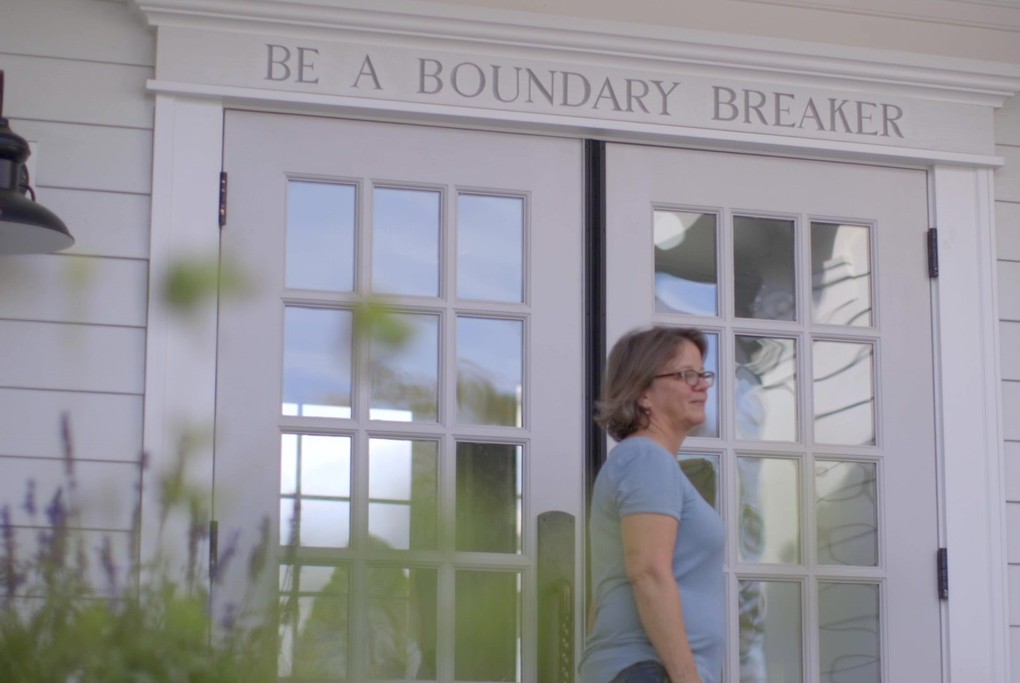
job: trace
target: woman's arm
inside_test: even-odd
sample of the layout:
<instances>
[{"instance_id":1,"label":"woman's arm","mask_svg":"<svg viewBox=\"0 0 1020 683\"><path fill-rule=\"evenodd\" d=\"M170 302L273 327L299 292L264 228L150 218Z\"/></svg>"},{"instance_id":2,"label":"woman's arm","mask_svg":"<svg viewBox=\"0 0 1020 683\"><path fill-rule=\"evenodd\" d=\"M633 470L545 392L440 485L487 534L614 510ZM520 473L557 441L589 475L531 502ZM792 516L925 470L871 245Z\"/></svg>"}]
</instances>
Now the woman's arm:
<instances>
[{"instance_id":1,"label":"woman's arm","mask_svg":"<svg viewBox=\"0 0 1020 683\"><path fill-rule=\"evenodd\" d=\"M626 571L631 583L642 625L659 655L673 683L702 683L686 634L679 591L673 572L673 557L679 522L671 516L659 514L635 514L621 517L621 532L625 556Z\"/></svg>"}]
</instances>

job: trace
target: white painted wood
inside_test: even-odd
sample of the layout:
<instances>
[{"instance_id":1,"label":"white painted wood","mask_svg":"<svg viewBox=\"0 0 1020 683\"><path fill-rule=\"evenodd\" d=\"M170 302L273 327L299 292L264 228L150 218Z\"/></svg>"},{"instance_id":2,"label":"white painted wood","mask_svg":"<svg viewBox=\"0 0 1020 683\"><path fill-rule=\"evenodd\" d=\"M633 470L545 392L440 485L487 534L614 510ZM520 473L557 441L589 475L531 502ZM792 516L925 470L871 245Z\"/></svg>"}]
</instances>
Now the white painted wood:
<instances>
[{"instance_id":1,"label":"white painted wood","mask_svg":"<svg viewBox=\"0 0 1020 683\"><path fill-rule=\"evenodd\" d=\"M0 339L4 339L4 352L0 358L0 387L129 393L140 394L143 386L145 330L136 328L12 321L0 321Z\"/></svg>"},{"instance_id":2,"label":"white painted wood","mask_svg":"<svg viewBox=\"0 0 1020 683\"><path fill-rule=\"evenodd\" d=\"M1008 568L1009 590L1010 620L1011 626L1020 626L1020 565L1010 565Z\"/></svg>"},{"instance_id":3,"label":"white painted wood","mask_svg":"<svg viewBox=\"0 0 1020 683\"><path fill-rule=\"evenodd\" d=\"M1006 500L1009 502L1020 502L1020 441L1009 441L1007 440L1004 445L1005 480ZM1020 535L1020 529L1011 529L1010 533L1014 535ZM1017 587L1018 594L1020 594L1020 584Z\"/></svg>"},{"instance_id":4,"label":"white painted wood","mask_svg":"<svg viewBox=\"0 0 1020 683\"><path fill-rule=\"evenodd\" d=\"M138 463L122 463L76 460L73 467L76 495L64 498L69 505L73 503L79 510L79 520L71 523L77 528L123 530L130 529L132 511L136 502L139 471ZM0 479L0 505L6 503L10 505L12 523L19 526L45 525L45 507L52 499L58 488L62 488L65 496L70 494L70 481L65 478L65 462L59 458L0 457L0 469L5 473ZM36 500L40 512L34 517L26 512L21 505L25 498L28 481L34 481L36 485Z\"/></svg>"},{"instance_id":5,"label":"white painted wood","mask_svg":"<svg viewBox=\"0 0 1020 683\"><path fill-rule=\"evenodd\" d=\"M1020 627L1014 627L1009 630L1009 637L1011 645L1012 658L1012 674L1009 680L1013 683L1020 683Z\"/></svg>"},{"instance_id":6,"label":"white painted wood","mask_svg":"<svg viewBox=\"0 0 1020 683\"><path fill-rule=\"evenodd\" d=\"M1002 381L1002 390L1003 432L1005 440L1020 441L1020 381ZM1016 534L1020 537L1020 526Z\"/></svg>"},{"instance_id":7,"label":"white painted wood","mask_svg":"<svg viewBox=\"0 0 1020 683\"><path fill-rule=\"evenodd\" d=\"M942 436L943 539L949 549L950 598L944 606L947 640L944 645L951 682L984 681L1003 683L1009 675L1008 616L1003 598L1006 588L1005 572L1006 562L1002 447L1002 427L1009 420L1000 421L996 294L990 171L938 166L933 169L933 217L939 228L940 276L935 285L937 403Z\"/></svg>"},{"instance_id":8,"label":"white painted wood","mask_svg":"<svg viewBox=\"0 0 1020 683\"><path fill-rule=\"evenodd\" d=\"M152 65L154 57L154 38L146 28L143 21L124 4L105 2L101 0L3 0L3 19L0 23L0 51L7 53L59 57L148 66Z\"/></svg>"},{"instance_id":9,"label":"white painted wood","mask_svg":"<svg viewBox=\"0 0 1020 683\"><path fill-rule=\"evenodd\" d=\"M1020 202L1020 146L1004 145L997 145L996 152L1005 159L1005 164L995 172L995 200L1010 202Z\"/></svg>"},{"instance_id":10,"label":"white painted wood","mask_svg":"<svg viewBox=\"0 0 1020 683\"><path fill-rule=\"evenodd\" d=\"M1020 146L1020 96L1014 96L1006 101L1004 105L995 111L995 135L997 144L1004 145Z\"/></svg>"},{"instance_id":11,"label":"white painted wood","mask_svg":"<svg viewBox=\"0 0 1020 683\"><path fill-rule=\"evenodd\" d=\"M1007 547L1008 561L1011 565L1020 565L1020 534L1010 533ZM1020 503L1006 503L1006 513L1008 526L1011 530L1016 529L1020 529Z\"/></svg>"},{"instance_id":12,"label":"white painted wood","mask_svg":"<svg viewBox=\"0 0 1020 683\"><path fill-rule=\"evenodd\" d=\"M68 391L44 391L24 389L0 389L0 455L34 457L61 457L63 450L61 434L61 417L66 413L69 419L72 446L77 457L95 460L135 461L141 453L142 439L142 397L119 394L84 393Z\"/></svg>"},{"instance_id":13,"label":"white painted wood","mask_svg":"<svg viewBox=\"0 0 1020 683\"><path fill-rule=\"evenodd\" d=\"M998 274L999 308L999 318L1004 321L1020 321L1020 262L1006 261L999 261L997 265ZM1007 354L1012 350L1006 349Z\"/></svg>"},{"instance_id":14,"label":"white painted wood","mask_svg":"<svg viewBox=\"0 0 1020 683\"><path fill-rule=\"evenodd\" d=\"M5 73L5 91L4 114L8 118L104 125L151 129L153 120L152 98L145 95L145 81L152 76L152 68L147 66L132 66L80 60L33 57L0 53L0 67Z\"/></svg>"},{"instance_id":15,"label":"white painted wood","mask_svg":"<svg viewBox=\"0 0 1020 683\"><path fill-rule=\"evenodd\" d=\"M11 120L11 128L23 137L37 142L35 153L36 175L32 180L37 190L37 200L45 205L47 187L113 191L148 194L151 186L152 136L150 131L140 129L44 122L29 120Z\"/></svg>"},{"instance_id":16,"label":"white painted wood","mask_svg":"<svg viewBox=\"0 0 1020 683\"><path fill-rule=\"evenodd\" d=\"M66 322L141 327L145 326L148 285L147 261L132 259L115 259L56 254L6 256L0 264L0 318L55 322Z\"/></svg>"},{"instance_id":17,"label":"white painted wood","mask_svg":"<svg viewBox=\"0 0 1020 683\"><path fill-rule=\"evenodd\" d=\"M64 220L75 239L75 244L63 253L138 259L149 259L149 227L151 208L149 195L124 193L54 188L37 188L39 201Z\"/></svg>"},{"instance_id":18,"label":"white painted wood","mask_svg":"<svg viewBox=\"0 0 1020 683\"><path fill-rule=\"evenodd\" d=\"M1003 379L1020 381L1020 354L1018 350L1020 346L1020 322L1010 322L1004 321L999 324L1001 359L1001 370ZM1000 300L1009 293L1000 290Z\"/></svg>"},{"instance_id":19,"label":"white painted wood","mask_svg":"<svg viewBox=\"0 0 1020 683\"><path fill-rule=\"evenodd\" d=\"M198 436L189 455L189 479L207 491L212 480L212 445L208 438L214 421L216 362L216 302L211 300L193 310L186 320L166 309L156 286L150 286L148 327L145 342L145 385L144 446L153 463L147 476L147 491L151 492L156 478L177 462L179 439L187 435ZM218 199L222 149L222 108L217 102L198 102L157 96L154 149L150 283L159 283L176 260L184 258L215 262L219 255ZM143 553L150 558L157 549L158 511L154 501L143 506ZM182 553L186 527L177 524L167 536L168 550Z\"/></svg>"},{"instance_id":20,"label":"white painted wood","mask_svg":"<svg viewBox=\"0 0 1020 683\"><path fill-rule=\"evenodd\" d=\"M995 206L997 245L997 257L1003 260L1020 261L1020 203L997 201Z\"/></svg>"}]
</instances>

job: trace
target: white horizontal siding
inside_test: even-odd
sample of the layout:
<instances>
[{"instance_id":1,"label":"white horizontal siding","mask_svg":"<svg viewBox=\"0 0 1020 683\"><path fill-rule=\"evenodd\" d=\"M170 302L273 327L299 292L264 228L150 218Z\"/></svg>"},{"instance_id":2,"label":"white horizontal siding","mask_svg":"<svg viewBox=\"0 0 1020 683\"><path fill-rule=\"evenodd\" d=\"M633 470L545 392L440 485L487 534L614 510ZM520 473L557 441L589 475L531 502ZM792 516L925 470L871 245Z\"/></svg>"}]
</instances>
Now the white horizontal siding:
<instances>
[{"instance_id":1,"label":"white horizontal siding","mask_svg":"<svg viewBox=\"0 0 1020 683\"><path fill-rule=\"evenodd\" d=\"M26 120L16 120L12 117L10 127L25 139L35 142L35 176L32 180L38 192L38 200L45 205L47 200L45 187L53 187L149 194L151 186L152 134L149 130ZM73 101L67 101L69 111L73 111Z\"/></svg>"},{"instance_id":2,"label":"white horizontal siding","mask_svg":"<svg viewBox=\"0 0 1020 683\"><path fill-rule=\"evenodd\" d=\"M1000 320L1009 321L1020 321L1020 262L1004 261L998 261L997 270L999 298L999 314ZM1009 353L1011 349L1004 349L1004 353Z\"/></svg>"},{"instance_id":3,"label":"white horizontal siding","mask_svg":"<svg viewBox=\"0 0 1020 683\"><path fill-rule=\"evenodd\" d=\"M1003 430L1005 441L1020 441L1020 381L1003 381L1002 386L1002 398ZM1020 538L1020 526L1010 532Z\"/></svg>"},{"instance_id":4,"label":"white horizontal siding","mask_svg":"<svg viewBox=\"0 0 1020 683\"><path fill-rule=\"evenodd\" d=\"M1014 96L1006 102L1004 106L995 112L996 142L1001 145L1007 145L1020 146L1020 96Z\"/></svg>"},{"instance_id":5,"label":"white horizontal siding","mask_svg":"<svg viewBox=\"0 0 1020 683\"><path fill-rule=\"evenodd\" d=\"M124 258L149 259L149 233L151 202L148 195L51 188L41 188L39 192L40 201L45 198L44 205L64 220L75 239L75 244L64 253L95 255Z\"/></svg>"},{"instance_id":6,"label":"white horizontal siding","mask_svg":"<svg viewBox=\"0 0 1020 683\"><path fill-rule=\"evenodd\" d=\"M5 293L0 299L0 318L11 319L143 327L146 322L148 283L147 261L90 257L59 254L28 255L5 259L0 269L0 288Z\"/></svg>"},{"instance_id":7,"label":"white horizontal siding","mask_svg":"<svg viewBox=\"0 0 1020 683\"><path fill-rule=\"evenodd\" d=\"M1020 261L1020 203L997 201L995 207L998 259Z\"/></svg>"},{"instance_id":8,"label":"white horizontal siding","mask_svg":"<svg viewBox=\"0 0 1020 683\"><path fill-rule=\"evenodd\" d=\"M1020 355L1016 352L1020 347L1020 322L1006 322L1000 322L1000 364L1003 379L1020 381Z\"/></svg>"},{"instance_id":9,"label":"white horizontal siding","mask_svg":"<svg viewBox=\"0 0 1020 683\"><path fill-rule=\"evenodd\" d=\"M73 465L73 477L76 494L72 499L80 514L76 526L81 528L121 530L130 529L132 512L137 495L139 468L137 463L98 462L76 459ZM62 459L40 458L0 457L0 505L8 504L12 523L18 526L44 525L46 521L43 509L60 487L66 496L68 492L64 476L65 464ZM29 481L36 483L36 501L39 509L36 515L32 515L23 508Z\"/></svg>"},{"instance_id":10,"label":"white horizontal siding","mask_svg":"<svg viewBox=\"0 0 1020 683\"><path fill-rule=\"evenodd\" d=\"M1008 527L1010 531L1007 543L1007 556L1009 564L1020 564L1020 534L1016 533L1016 530L1020 529L1020 503L1006 503L1006 512Z\"/></svg>"},{"instance_id":11,"label":"white horizontal siding","mask_svg":"<svg viewBox=\"0 0 1020 683\"><path fill-rule=\"evenodd\" d=\"M996 153L1004 158L1006 164L995 171L994 178L995 198L1000 201L1020 202L1020 146L997 144Z\"/></svg>"},{"instance_id":12,"label":"white horizontal siding","mask_svg":"<svg viewBox=\"0 0 1020 683\"><path fill-rule=\"evenodd\" d=\"M1020 502L1020 442L1016 441L1007 441L1004 445L1006 481L1005 483L1006 499L1010 502Z\"/></svg>"},{"instance_id":13,"label":"white horizontal siding","mask_svg":"<svg viewBox=\"0 0 1020 683\"><path fill-rule=\"evenodd\" d=\"M154 36L144 25L143 19L124 4L99 0L2 0L2 19L0 23L0 51L11 54L35 55L148 66L152 66L154 58Z\"/></svg>"},{"instance_id":14,"label":"white horizontal siding","mask_svg":"<svg viewBox=\"0 0 1020 683\"><path fill-rule=\"evenodd\" d=\"M19 456L56 457L62 456L61 417L66 414L69 421L72 447L78 457L95 460L135 461L142 449L142 419L143 401L141 396L133 395L0 388L0 456Z\"/></svg>"},{"instance_id":15,"label":"white horizontal siding","mask_svg":"<svg viewBox=\"0 0 1020 683\"><path fill-rule=\"evenodd\" d=\"M4 353L0 355L0 387L141 394L143 387L145 329L88 325L76 325L15 321L0 321L0 337L3 341Z\"/></svg>"},{"instance_id":16,"label":"white horizontal siding","mask_svg":"<svg viewBox=\"0 0 1020 683\"><path fill-rule=\"evenodd\" d=\"M146 80L152 76L152 68L144 66L136 66L66 59L4 54L0 53L0 69L5 70L5 115L9 118L62 122L72 121L78 123L152 129L154 106L151 98L138 96L145 91Z\"/></svg>"}]
</instances>

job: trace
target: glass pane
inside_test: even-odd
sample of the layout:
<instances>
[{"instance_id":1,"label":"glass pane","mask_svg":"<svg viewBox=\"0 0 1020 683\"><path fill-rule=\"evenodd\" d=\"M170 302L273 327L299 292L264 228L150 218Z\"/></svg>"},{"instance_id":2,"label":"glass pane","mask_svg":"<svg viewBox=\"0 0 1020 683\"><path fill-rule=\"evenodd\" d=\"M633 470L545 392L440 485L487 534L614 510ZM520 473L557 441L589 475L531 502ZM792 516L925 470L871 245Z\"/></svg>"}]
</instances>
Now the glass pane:
<instances>
[{"instance_id":1,"label":"glass pane","mask_svg":"<svg viewBox=\"0 0 1020 683\"><path fill-rule=\"evenodd\" d=\"M747 457L739 457L737 461L739 478L739 555L742 562L795 564L800 562L800 506L799 463L792 459Z\"/></svg>"},{"instance_id":2,"label":"glass pane","mask_svg":"<svg viewBox=\"0 0 1020 683\"><path fill-rule=\"evenodd\" d=\"M847 445L866 445L875 443L873 346L869 344L840 342L814 341L813 346L814 435L816 443Z\"/></svg>"},{"instance_id":3,"label":"glass pane","mask_svg":"<svg viewBox=\"0 0 1020 683\"><path fill-rule=\"evenodd\" d=\"M738 597L739 605L740 683L798 683L803 681L802 624L802 601L800 584L795 582L743 580L739 582Z\"/></svg>"},{"instance_id":4,"label":"glass pane","mask_svg":"<svg viewBox=\"0 0 1020 683\"><path fill-rule=\"evenodd\" d=\"M519 574L506 572L456 571L455 648L454 678L463 681L520 681L521 621L521 595Z\"/></svg>"},{"instance_id":5,"label":"glass pane","mask_svg":"<svg viewBox=\"0 0 1020 683\"><path fill-rule=\"evenodd\" d=\"M735 354L736 434L738 439L769 441L797 441L796 340L737 335L735 339Z\"/></svg>"},{"instance_id":6,"label":"glass pane","mask_svg":"<svg viewBox=\"0 0 1020 683\"><path fill-rule=\"evenodd\" d=\"M719 511L719 456L714 454L686 453L682 452L678 458L681 469L701 495L712 507Z\"/></svg>"},{"instance_id":7,"label":"glass pane","mask_svg":"<svg viewBox=\"0 0 1020 683\"><path fill-rule=\"evenodd\" d=\"M521 547L522 446L506 444L465 443L457 443L456 484L456 549L461 551L520 553Z\"/></svg>"},{"instance_id":8,"label":"glass pane","mask_svg":"<svg viewBox=\"0 0 1020 683\"><path fill-rule=\"evenodd\" d=\"M675 312L715 317L718 313L717 293L718 289L717 268L717 216L713 214L666 210L655 210L653 214L656 310L660 312Z\"/></svg>"},{"instance_id":9,"label":"glass pane","mask_svg":"<svg viewBox=\"0 0 1020 683\"><path fill-rule=\"evenodd\" d=\"M429 296L438 296L439 288L440 192L389 188L376 188L373 193L372 270L372 291L378 293Z\"/></svg>"},{"instance_id":10,"label":"glass pane","mask_svg":"<svg viewBox=\"0 0 1020 683\"><path fill-rule=\"evenodd\" d=\"M879 683L881 678L880 626L879 613L879 590L877 585L819 582L819 634L821 683Z\"/></svg>"},{"instance_id":11,"label":"glass pane","mask_svg":"<svg viewBox=\"0 0 1020 683\"><path fill-rule=\"evenodd\" d=\"M371 385L370 418L377 420L412 421L436 421L438 413L439 321L439 316L415 314L392 314L396 319L409 330L409 336L403 345L387 346L376 340L372 339L371 360Z\"/></svg>"},{"instance_id":12,"label":"glass pane","mask_svg":"<svg viewBox=\"0 0 1020 683\"><path fill-rule=\"evenodd\" d=\"M432 549L436 548L438 446L437 442L388 439L369 439L369 533L373 542L397 549Z\"/></svg>"},{"instance_id":13,"label":"glass pane","mask_svg":"<svg viewBox=\"0 0 1020 683\"><path fill-rule=\"evenodd\" d=\"M319 308L286 307L285 311L284 366L282 414L288 415L351 418L352 329L352 315L350 311Z\"/></svg>"},{"instance_id":14,"label":"glass pane","mask_svg":"<svg viewBox=\"0 0 1020 683\"><path fill-rule=\"evenodd\" d=\"M349 536L349 507L350 493L351 441L349 437L333 436L283 434L281 438L280 484L281 502L280 542L285 545L295 542L301 545L345 547ZM316 496L319 500L310 500L308 496Z\"/></svg>"},{"instance_id":15,"label":"glass pane","mask_svg":"<svg viewBox=\"0 0 1020 683\"><path fill-rule=\"evenodd\" d=\"M872 308L871 261L870 232L868 227L818 222L811 223L812 289L812 321L821 324L843 325L869 327L873 325Z\"/></svg>"},{"instance_id":16,"label":"glass pane","mask_svg":"<svg viewBox=\"0 0 1020 683\"><path fill-rule=\"evenodd\" d=\"M294 567L284 566L281 570L281 611L280 643L278 672L281 677L294 677L315 679L346 680L348 676L348 644L349 572L346 567L301 567L297 572Z\"/></svg>"},{"instance_id":17,"label":"glass pane","mask_svg":"<svg viewBox=\"0 0 1020 683\"><path fill-rule=\"evenodd\" d=\"M710 437L719 437L719 385L715 384L708 392L705 413L706 421L691 431L689 436ZM704 368L713 372L719 377L718 349L718 335L713 333L705 333L708 346L704 361Z\"/></svg>"},{"instance_id":18,"label":"glass pane","mask_svg":"<svg viewBox=\"0 0 1020 683\"><path fill-rule=\"evenodd\" d=\"M371 679L436 679L437 585L437 571L432 569L394 567L369 567L368 572L368 627L365 631L368 639L368 669Z\"/></svg>"},{"instance_id":19,"label":"glass pane","mask_svg":"<svg viewBox=\"0 0 1020 683\"><path fill-rule=\"evenodd\" d=\"M524 282L523 275L524 199L517 197L504 197L462 194L458 198L457 289L459 298L466 299L515 302L523 301Z\"/></svg>"},{"instance_id":20,"label":"glass pane","mask_svg":"<svg viewBox=\"0 0 1020 683\"><path fill-rule=\"evenodd\" d=\"M815 461L815 497L817 528L817 562L821 564L833 564L867 566L877 566L878 526L876 467L875 463L855 462Z\"/></svg>"},{"instance_id":21,"label":"glass pane","mask_svg":"<svg viewBox=\"0 0 1020 683\"><path fill-rule=\"evenodd\" d=\"M794 222L790 220L773 219L743 216L733 216L734 245L734 309L736 317L775 320L796 320L794 248Z\"/></svg>"},{"instance_id":22,"label":"glass pane","mask_svg":"<svg viewBox=\"0 0 1020 683\"><path fill-rule=\"evenodd\" d=\"M356 187L352 185L299 181L288 181L286 243L286 287L294 288L350 292L354 287L355 226L356 222Z\"/></svg>"},{"instance_id":23,"label":"glass pane","mask_svg":"<svg viewBox=\"0 0 1020 683\"><path fill-rule=\"evenodd\" d=\"M457 391L458 417L461 423L515 426L522 427L523 325L522 321L460 317L457 321Z\"/></svg>"}]
</instances>

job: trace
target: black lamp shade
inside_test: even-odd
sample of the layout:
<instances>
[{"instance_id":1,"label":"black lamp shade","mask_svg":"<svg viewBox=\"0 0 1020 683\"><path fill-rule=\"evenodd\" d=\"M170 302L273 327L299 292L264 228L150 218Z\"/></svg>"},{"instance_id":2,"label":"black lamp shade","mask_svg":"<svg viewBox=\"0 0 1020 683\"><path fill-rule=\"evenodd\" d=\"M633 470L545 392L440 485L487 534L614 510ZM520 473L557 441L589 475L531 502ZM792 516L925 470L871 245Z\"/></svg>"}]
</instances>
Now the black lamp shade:
<instances>
[{"instance_id":1,"label":"black lamp shade","mask_svg":"<svg viewBox=\"0 0 1020 683\"><path fill-rule=\"evenodd\" d=\"M75 242L66 226L52 211L33 201L16 189L0 187L0 254L18 254L55 252L69 247Z\"/></svg>"}]
</instances>

